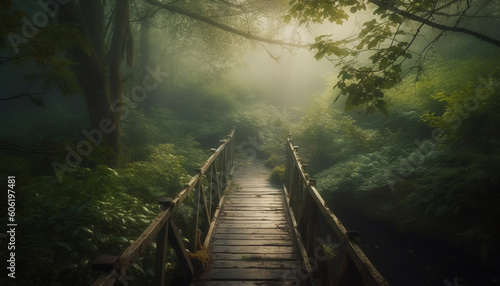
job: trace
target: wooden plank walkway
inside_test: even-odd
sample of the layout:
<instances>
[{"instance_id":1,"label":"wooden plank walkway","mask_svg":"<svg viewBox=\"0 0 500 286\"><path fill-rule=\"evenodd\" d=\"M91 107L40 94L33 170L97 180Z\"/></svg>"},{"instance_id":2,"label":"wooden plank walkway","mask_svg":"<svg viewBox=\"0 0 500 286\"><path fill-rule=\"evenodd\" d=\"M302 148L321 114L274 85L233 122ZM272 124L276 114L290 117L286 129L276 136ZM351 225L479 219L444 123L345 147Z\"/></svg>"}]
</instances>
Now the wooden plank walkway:
<instances>
[{"instance_id":1,"label":"wooden plank walkway","mask_svg":"<svg viewBox=\"0 0 500 286\"><path fill-rule=\"evenodd\" d=\"M237 168L234 174L231 187L220 210L218 219L209 246L212 257L211 269L199 280L192 285L294 285L289 281L284 281L291 272L301 267L301 257L295 242L292 225L288 211L283 190L270 185L267 181L270 171L263 166L262 162L256 160L251 164L246 164Z\"/></svg>"}]
</instances>

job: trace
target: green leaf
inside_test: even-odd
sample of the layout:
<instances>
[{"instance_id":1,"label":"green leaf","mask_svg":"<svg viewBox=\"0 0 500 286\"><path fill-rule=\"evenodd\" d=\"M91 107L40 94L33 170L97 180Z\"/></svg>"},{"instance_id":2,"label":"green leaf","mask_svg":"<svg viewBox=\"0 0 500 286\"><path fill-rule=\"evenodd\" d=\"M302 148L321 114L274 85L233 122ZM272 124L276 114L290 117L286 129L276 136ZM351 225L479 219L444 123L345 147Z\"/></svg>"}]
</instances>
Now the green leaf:
<instances>
[{"instance_id":1,"label":"green leaf","mask_svg":"<svg viewBox=\"0 0 500 286\"><path fill-rule=\"evenodd\" d=\"M69 244L65 242L59 241L57 241L56 244L61 247L65 249L70 252L72 252L72 250Z\"/></svg>"},{"instance_id":2,"label":"green leaf","mask_svg":"<svg viewBox=\"0 0 500 286\"><path fill-rule=\"evenodd\" d=\"M375 106L375 107L387 117L389 116L389 113L386 107L386 102L383 100L380 99L376 101Z\"/></svg>"},{"instance_id":3,"label":"green leaf","mask_svg":"<svg viewBox=\"0 0 500 286\"><path fill-rule=\"evenodd\" d=\"M117 238L116 237L116 241L120 243L127 243L129 242L128 239L122 236L121 236Z\"/></svg>"},{"instance_id":4,"label":"green leaf","mask_svg":"<svg viewBox=\"0 0 500 286\"><path fill-rule=\"evenodd\" d=\"M133 263L132 266L137 270L144 274L145 272L143 268L139 264L135 263Z\"/></svg>"},{"instance_id":5,"label":"green leaf","mask_svg":"<svg viewBox=\"0 0 500 286\"><path fill-rule=\"evenodd\" d=\"M85 232L86 232L93 235L94 233L90 228L83 226L82 225L79 229L84 231Z\"/></svg>"}]
</instances>

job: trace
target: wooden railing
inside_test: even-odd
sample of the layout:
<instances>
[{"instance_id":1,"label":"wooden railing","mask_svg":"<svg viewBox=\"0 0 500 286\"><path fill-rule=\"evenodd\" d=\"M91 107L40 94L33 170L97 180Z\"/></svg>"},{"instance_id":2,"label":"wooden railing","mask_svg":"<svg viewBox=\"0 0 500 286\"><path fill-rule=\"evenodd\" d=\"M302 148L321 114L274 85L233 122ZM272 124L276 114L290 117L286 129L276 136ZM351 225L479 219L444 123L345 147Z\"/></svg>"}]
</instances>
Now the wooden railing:
<instances>
[{"instance_id":1,"label":"wooden railing","mask_svg":"<svg viewBox=\"0 0 500 286\"><path fill-rule=\"evenodd\" d=\"M206 233L205 238L207 242L208 234L214 223L214 215L227 183L229 174L233 165L234 151L234 128L226 139L221 140L221 145L216 149L212 149L213 153L186 186L174 199L168 198L161 198L159 203L163 206L163 210L139 237L119 257L110 255L101 255L93 263L93 269L106 272L91 285L97 286L112 285L129 285L126 273L135 261L142 255L152 242L156 240L156 258L153 285L165 285L165 267L167 255L167 244L170 242L184 271L188 283L195 275L193 267L177 227L174 222L174 213L190 194L194 195L194 203L193 207L192 220L188 225L190 229L184 230L189 242L188 249L194 253L199 247L197 243L199 233Z\"/></svg>"},{"instance_id":2,"label":"wooden railing","mask_svg":"<svg viewBox=\"0 0 500 286\"><path fill-rule=\"evenodd\" d=\"M305 170L306 165L301 163L297 151L298 147L293 145L291 135L288 136L286 147L286 166L284 188L287 194L289 206L295 226L296 234L301 242L301 250L306 258L304 269L296 274L303 285L311 284L318 285L389 285L365 255L357 244L357 232L348 232L341 222L327 206L315 187L315 181L310 179Z\"/></svg>"}]
</instances>

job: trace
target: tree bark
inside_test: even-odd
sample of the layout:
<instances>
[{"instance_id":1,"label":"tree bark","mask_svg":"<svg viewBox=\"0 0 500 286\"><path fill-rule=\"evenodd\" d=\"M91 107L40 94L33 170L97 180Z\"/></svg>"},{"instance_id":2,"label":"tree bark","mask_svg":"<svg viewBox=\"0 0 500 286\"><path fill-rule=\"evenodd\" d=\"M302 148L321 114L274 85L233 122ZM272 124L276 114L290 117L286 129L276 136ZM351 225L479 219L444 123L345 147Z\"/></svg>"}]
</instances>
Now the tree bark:
<instances>
[{"instance_id":1,"label":"tree bark","mask_svg":"<svg viewBox=\"0 0 500 286\"><path fill-rule=\"evenodd\" d=\"M109 76L111 95L111 100L122 102L122 97L123 87L121 77L121 67L122 61L125 55L127 56L127 62L131 65L133 61L133 41L130 28L129 4L128 0L116 0L113 35L109 55Z\"/></svg>"},{"instance_id":2,"label":"tree bark","mask_svg":"<svg viewBox=\"0 0 500 286\"><path fill-rule=\"evenodd\" d=\"M145 72L147 66L152 66L151 54L150 33L150 29L151 29L150 25L146 20L142 20L140 24L140 37L139 48L140 64L141 72Z\"/></svg>"},{"instance_id":3,"label":"tree bark","mask_svg":"<svg viewBox=\"0 0 500 286\"><path fill-rule=\"evenodd\" d=\"M130 26L129 0L115 0L115 12L113 26L113 34L109 54L109 81L111 102L122 104L123 102L123 87L121 75L121 66L125 55L130 66L133 62L133 41ZM115 136L119 139L121 134L120 121L120 114L117 112L115 123ZM120 144L115 145L115 151L118 155L121 154Z\"/></svg>"},{"instance_id":4,"label":"tree bark","mask_svg":"<svg viewBox=\"0 0 500 286\"><path fill-rule=\"evenodd\" d=\"M94 48L94 46L102 46L96 40L92 41L85 20L82 15L82 10L73 0L65 5L61 5L58 17L61 24L74 24L80 32L88 41L92 45L91 54L86 54L81 48L76 47L68 51L68 57L72 59L76 64L73 69L78 82L82 89L85 99L92 129L100 130L103 137L103 142L109 144L114 152L106 158L108 166L117 167L120 147L119 133L119 118L118 113L112 111L111 104L110 88L103 61L99 54ZM110 119L115 128L112 132L102 132L102 122ZM82 5L89 5L85 7L87 13L91 13L91 9L102 9L100 6L92 5L91 1L82 1ZM97 14L103 11L93 11Z\"/></svg>"},{"instance_id":5,"label":"tree bark","mask_svg":"<svg viewBox=\"0 0 500 286\"><path fill-rule=\"evenodd\" d=\"M104 43L104 12L101 5L101 0L87 0L81 2L80 7L82 13L83 19L86 25L89 38L91 42L97 57L104 59L105 52Z\"/></svg>"},{"instance_id":6,"label":"tree bark","mask_svg":"<svg viewBox=\"0 0 500 286\"><path fill-rule=\"evenodd\" d=\"M309 48L310 44L303 44L289 43L278 40L263 37L244 31L226 25L206 16L199 14L171 5L153 0L144 0L151 4L164 9L173 13L180 14L199 21L204 22L208 24L226 31L243 37L249 39L271 44L287 46L305 48Z\"/></svg>"}]
</instances>

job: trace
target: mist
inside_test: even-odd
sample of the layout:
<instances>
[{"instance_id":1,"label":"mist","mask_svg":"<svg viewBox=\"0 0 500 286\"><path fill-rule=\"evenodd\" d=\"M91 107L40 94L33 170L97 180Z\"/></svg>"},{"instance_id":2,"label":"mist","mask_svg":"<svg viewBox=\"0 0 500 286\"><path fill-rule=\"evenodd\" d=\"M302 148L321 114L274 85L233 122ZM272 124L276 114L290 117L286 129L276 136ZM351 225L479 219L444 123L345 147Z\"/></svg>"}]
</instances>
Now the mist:
<instances>
[{"instance_id":1,"label":"mist","mask_svg":"<svg viewBox=\"0 0 500 286\"><path fill-rule=\"evenodd\" d=\"M291 135L307 172L325 203L348 229L359 232L358 246L390 285L497 285L500 280L499 231L499 123L500 1L397 1L384 6L378 1L175 1L171 3L152 1L10 1L0 4L0 69L2 94L0 98L0 174L16 182L8 187L17 194L14 201L16 225L15 280L4 274L8 285L35 285L45 280L45 285L91 285L101 274L92 269L92 261L101 254L121 255L162 212L157 203L159 197L176 197L235 128L235 168L249 167L266 180L266 184L282 190L287 170L285 144ZM152 244L126 273L138 277L131 285L154 281L156 243ZM182 241L193 243L187 235L193 215L193 205L179 205L174 219ZM166 285L181 285L180 264L169 245L165 273ZM7 222L12 212L4 205L1 220ZM2 257L9 257L11 250L2 246ZM328 285L317 272L318 285ZM200 265L211 264L199 254ZM191 203L197 199L191 193L186 199Z\"/></svg>"}]
</instances>

